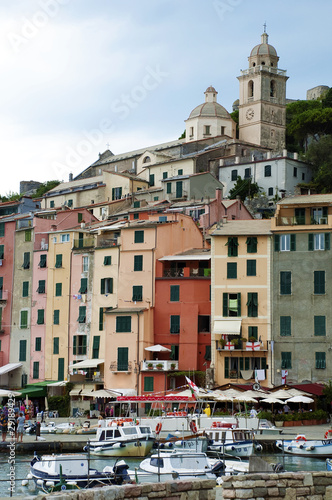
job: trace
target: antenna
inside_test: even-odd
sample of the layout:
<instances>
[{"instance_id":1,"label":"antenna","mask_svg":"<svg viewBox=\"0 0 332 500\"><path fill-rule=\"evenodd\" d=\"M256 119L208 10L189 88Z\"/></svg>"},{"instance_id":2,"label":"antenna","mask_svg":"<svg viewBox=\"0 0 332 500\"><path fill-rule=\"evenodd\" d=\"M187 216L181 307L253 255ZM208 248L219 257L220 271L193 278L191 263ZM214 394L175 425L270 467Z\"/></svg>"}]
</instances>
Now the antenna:
<instances>
[{"instance_id":1,"label":"antenna","mask_svg":"<svg viewBox=\"0 0 332 500\"><path fill-rule=\"evenodd\" d=\"M266 20L263 25L264 29L264 33L266 33Z\"/></svg>"}]
</instances>

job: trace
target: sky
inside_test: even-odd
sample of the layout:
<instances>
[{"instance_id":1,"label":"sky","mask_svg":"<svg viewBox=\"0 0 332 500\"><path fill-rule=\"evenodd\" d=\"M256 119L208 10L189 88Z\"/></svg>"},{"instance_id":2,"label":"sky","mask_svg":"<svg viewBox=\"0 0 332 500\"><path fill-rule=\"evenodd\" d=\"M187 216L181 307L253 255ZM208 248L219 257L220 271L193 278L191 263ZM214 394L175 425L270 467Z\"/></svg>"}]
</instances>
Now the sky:
<instances>
[{"instance_id":1,"label":"sky","mask_svg":"<svg viewBox=\"0 0 332 500\"><path fill-rule=\"evenodd\" d=\"M307 90L318 85L332 86L331 44L332 32L330 28L332 4L329 0L301 0L270 2L263 0L110 0L0 0L0 139L2 174L0 191L2 195L18 192L20 180L45 182L53 179L68 181L70 172L75 176L99 158L98 154L108 149L117 154L177 139L183 133L190 111L204 101L204 90L212 84L218 92L218 102L231 112L233 103L239 96L238 75L248 67L248 57L252 48L259 43L265 21L270 44L275 47L280 58L278 67L288 71L287 98L305 99Z\"/></svg>"}]
</instances>

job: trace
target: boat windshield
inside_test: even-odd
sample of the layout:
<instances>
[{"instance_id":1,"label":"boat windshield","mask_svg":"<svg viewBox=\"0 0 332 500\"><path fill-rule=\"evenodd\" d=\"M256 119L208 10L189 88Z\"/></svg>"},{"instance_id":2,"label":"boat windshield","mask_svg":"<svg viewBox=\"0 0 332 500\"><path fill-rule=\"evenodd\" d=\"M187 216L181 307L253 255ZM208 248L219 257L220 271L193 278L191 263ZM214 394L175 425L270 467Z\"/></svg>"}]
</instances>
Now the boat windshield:
<instances>
[{"instance_id":1,"label":"boat windshield","mask_svg":"<svg viewBox=\"0 0 332 500\"><path fill-rule=\"evenodd\" d=\"M151 432L151 431L150 427L144 426L146 427L140 426L139 425L140 432L143 434L150 434Z\"/></svg>"},{"instance_id":2,"label":"boat windshield","mask_svg":"<svg viewBox=\"0 0 332 500\"><path fill-rule=\"evenodd\" d=\"M150 465L154 467L158 467L159 465L159 468L163 468L164 466L164 462L162 458L154 457L152 457L150 461Z\"/></svg>"},{"instance_id":3,"label":"boat windshield","mask_svg":"<svg viewBox=\"0 0 332 500\"><path fill-rule=\"evenodd\" d=\"M182 468L196 470L198 469L209 468L208 463L204 456L199 456L192 454L194 455L175 456L170 458L171 467L176 471L179 467Z\"/></svg>"},{"instance_id":4,"label":"boat windshield","mask_svg":"<svg viewBox=\"0 0 332 500\"><path fill-rule=\"evenodd\" d=\"M123 427L122 430L125 435L129 435L136 434L137 432L135 427Z\"/></svg>"}]
</instances>

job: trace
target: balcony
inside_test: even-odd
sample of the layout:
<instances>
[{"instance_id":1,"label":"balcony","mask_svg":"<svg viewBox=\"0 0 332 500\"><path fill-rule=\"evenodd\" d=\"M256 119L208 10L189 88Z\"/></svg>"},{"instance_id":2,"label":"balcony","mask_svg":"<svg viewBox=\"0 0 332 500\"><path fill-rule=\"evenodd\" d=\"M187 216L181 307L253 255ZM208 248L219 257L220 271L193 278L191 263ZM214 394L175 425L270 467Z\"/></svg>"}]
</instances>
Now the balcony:
<instances>
[{"instance_id":1,"label":"balcony","mask_svg":"<svg viewBox=\"0 0 332 500\"><path fill-rule=\"evenodd\" d=\"M311 217L309 221L307 218L301 217L289 216L287 217L283 216L279 216L278 219L278 226L288 226L309 225L327 225L328 223L328 219L327 217L323 217L315 218Z\"/></svg>"},{"instance_id":2,"label":"balcony","mask_svg":"<svg viewBox=\"0 0 332 500\"><path fill-rule=\"evenodd\" d=\"M172 360L147 360L143 362L142 369L144 372L145 370L152 371L169 371L178 370L178 361Z\"/></svg>"},{"instance_id":3,"label":"balcony","mask_svg":"<svg viewBox=\"0 0 332 500\"><path fill-rule=\"evenodd\" d=\"M92 377L92 380L95 382L104 382L104 375L101 373L100 372L96 372Z\"/></svg>"},{"instance_id":4,"label":"balcony","mask_svg":"<svg viewBox=\"0 0 332 500\"><path fill-rule=\"evenodd\" d=\"M118 238L111 238L109 237L107 238L103 236L99 236L97 237L96 246L99 247L106 248L118 246L120 243L118 242Z\"/></svg>"},{"instance_id":5,"label":"balcony","mask_svg":"<svg viewBox=\"0 0 332 500\"><path fill-rule=\"evenodd\" d=\"M224 344L225 343L216 340L216 351L220 353L227 353L237 351L253 352L257 352L268 351L268 345L267 341L263 341L259 342L260 341L252 342L243 341L240 339L236 339L234 344L232 341L228 341Z\"/></svg>"},{"instance_id":6,"label":"balcony","mask_svg":"<svg viewBox=\"0 0 332 500\"><path fill-rule=\"evenodd\" d=\"M75 239L74 241L73 248L76 249L83 249L90 248L95 246L95 240L93 237L89 237L87 238L79 239Z\"/></svg>"},{"instance_id":7,"label":"balcony","mask_svg":"<svg viewBox=\"0 0 332 500\"><path fill-rule=\"evenodd\" d=\"M132 372L133 370L133 366L132 362L128 362L127 364L119 363L117 361L113 361L110 365L110 370L113 374L122 373L128 374Z\"/></svg>"},{"instance_id":8,"label":"balcony","mask_svg":"<svg viewBox=\"0 0 332 500\"><path fill-rule=\"evenodd\" d=\"M211 269L209 268L204 268L206 269L183 267L185 268L177 268L179 269L172 268L164 269L163 273L163 277L170 278L194 277L198 277L209 278L211 275Z\"/></svg>"},{"instance_id":9,"label":"balcony","mask_svg":"<svg viewBox=\"0 0 332 500\"><path fill-rule=\"evenodd\" d=\"M8 300L9 292L8 290L1 290L0 288L0 302L6 302Z\"/></svg>"}]
</instances>

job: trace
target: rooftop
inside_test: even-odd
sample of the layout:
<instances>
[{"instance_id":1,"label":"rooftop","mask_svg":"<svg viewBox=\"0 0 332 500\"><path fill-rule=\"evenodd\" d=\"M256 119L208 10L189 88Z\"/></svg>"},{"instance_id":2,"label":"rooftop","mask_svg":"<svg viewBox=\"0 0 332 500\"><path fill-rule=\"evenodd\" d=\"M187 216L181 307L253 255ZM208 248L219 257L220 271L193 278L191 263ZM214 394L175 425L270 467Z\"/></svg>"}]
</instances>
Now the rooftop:
<instances>
[{"instance_id":1,"label":"rooftop","mask_svg":"<svg viewBox=\"0 0 332 500\"><path fill-rule=\"evenodd\" d=\"M271 220L254 220L240 220L230 221L225 224L221 225L218 229L216 225L212 228L210 232L211 236L223 236L246 235L271 235Z\"/></svg>"}]
</instances>

